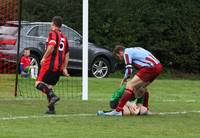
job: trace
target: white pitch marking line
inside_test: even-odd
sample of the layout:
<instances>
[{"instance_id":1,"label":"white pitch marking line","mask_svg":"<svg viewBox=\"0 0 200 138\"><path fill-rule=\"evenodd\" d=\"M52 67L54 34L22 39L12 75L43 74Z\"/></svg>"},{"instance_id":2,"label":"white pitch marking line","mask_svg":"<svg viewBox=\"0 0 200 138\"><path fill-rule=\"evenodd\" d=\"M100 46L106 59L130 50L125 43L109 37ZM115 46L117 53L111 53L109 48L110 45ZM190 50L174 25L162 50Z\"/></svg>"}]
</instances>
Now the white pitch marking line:
<instances>
[{"instance_id":1,"label":"white pitch marking line","mask_svg":"<svg viewBox=\"0 0 200 138\"><path fill-rule=\"evenodd\" d=\"M22 119L26 119L37 118L35 119L40 118L56 118L71 117L78 117L76 116L82 117L80 116L84 117L89 116L93 116L96 114L67 114L65 115L37 115L23 116L12 116L4 117L0 117L0 120L11 120Z\"/></svg>"},{"instance_id":2,"label":"white pitch marking line","mask_svg":"<svg viewBox=\"0 0 200 138\"><path fill-rule=\"evenodd\" d=\"M163 102L181 102L192 103L196 103L198 101L193 99L183 100L175 100L165 99L167 100L163 100Z\"/></svg>"},{"instance_id":3,"label":"white pitch marking line","mask_svg":"<svg viewBox=\"0 0 200 138\"><path fill-rule=\"evenodd\" d=\"M155 113L155 112L148 114L151 115L175 115L182 114L195 113L200 113L200 110L192 110L194 111L189 111L175 112L163 112Z\"/></svg>"},{"instance_id":4,"label":"white pitch marking line","mask_svg":"<svg viewBox=\"0 0 200 138\"><path fill-rule=\"evenodd\" d=\"M0 117L0 120L11 120L26 119L32 119L36 118L34 119L43 118L58 118L73 117L83 117L96 116L96 114L68 114L64 115L38 115L22 116L12 116L4 117ZM152 113L148 115L176 115L181 114L196 113L200 113L200 110L194 110L192 111L173 112L166 112Z\"/></svg>"}]
</instances>

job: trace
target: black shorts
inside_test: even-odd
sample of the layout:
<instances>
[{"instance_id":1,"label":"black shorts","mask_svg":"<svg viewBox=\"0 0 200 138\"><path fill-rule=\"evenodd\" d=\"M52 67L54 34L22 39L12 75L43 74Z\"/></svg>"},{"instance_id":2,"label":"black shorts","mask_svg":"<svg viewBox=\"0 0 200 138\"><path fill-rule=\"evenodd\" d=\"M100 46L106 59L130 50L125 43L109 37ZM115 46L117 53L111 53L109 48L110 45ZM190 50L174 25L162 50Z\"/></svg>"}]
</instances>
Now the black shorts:
<instances>
[{"instance_id":1,"label":"black shorts","mask_svg":"<svg viewBox=\"0 0 200 138\"><path fill-rule=\"evenodd\" d=\"M54 72L50 70L47 70L46 73L45 73L42 81L50 85L56 85L56 84L59 80L59 78L61 74L61 72L59 71Z\"/></svg>"}]
</instances>

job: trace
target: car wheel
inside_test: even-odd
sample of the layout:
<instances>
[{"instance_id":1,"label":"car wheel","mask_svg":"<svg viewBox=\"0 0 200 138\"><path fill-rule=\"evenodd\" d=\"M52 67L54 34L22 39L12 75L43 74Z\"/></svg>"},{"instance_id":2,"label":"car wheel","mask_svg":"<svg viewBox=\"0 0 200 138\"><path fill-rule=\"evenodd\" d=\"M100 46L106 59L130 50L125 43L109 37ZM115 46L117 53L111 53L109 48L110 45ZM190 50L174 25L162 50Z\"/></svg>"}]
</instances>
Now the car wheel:
<instances>
[{"instance_id":1,"label":"car wheel","mask_svg":"<svg viewBox=\"0 0 200 138\"><path fill-rule=\"evenodd\" d=\"M92 64L91 67L90 74L95 77L98 78L103 78L109 75L110 73L110 65L107 59L100 57L101 58L96 58Z\"/></svg>"}]
</instances>

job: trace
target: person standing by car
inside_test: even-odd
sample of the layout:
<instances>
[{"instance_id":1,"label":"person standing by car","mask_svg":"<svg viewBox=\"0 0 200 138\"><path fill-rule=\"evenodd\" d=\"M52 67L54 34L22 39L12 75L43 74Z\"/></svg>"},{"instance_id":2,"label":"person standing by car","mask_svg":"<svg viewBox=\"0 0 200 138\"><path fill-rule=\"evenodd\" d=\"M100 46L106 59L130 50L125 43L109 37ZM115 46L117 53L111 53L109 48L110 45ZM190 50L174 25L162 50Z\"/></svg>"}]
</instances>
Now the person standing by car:
<instances>
[{"instance_id":1,"label":"person standing by car","mask_svg":"<svg viewBox=\"0 0 200 138\"><path fill-rule=\"evenodd\" d=\"M69 57L69 52L68 41L65 35L65 34L62 33L60 29L62 25L62 18L59 16L54 16L52 19L51 30L48 35L47 41L47 45L46 50L40 62L41 66L41 68L37 79L35 83L35 87L47 95L48 102L48 109L46 113L49 114L55 114L55 103L61 99L57 96L56 96L52 88L59 80L61 74L62 72L64 76L69 76L67 69Z\"/></svg>"}]
</instances>

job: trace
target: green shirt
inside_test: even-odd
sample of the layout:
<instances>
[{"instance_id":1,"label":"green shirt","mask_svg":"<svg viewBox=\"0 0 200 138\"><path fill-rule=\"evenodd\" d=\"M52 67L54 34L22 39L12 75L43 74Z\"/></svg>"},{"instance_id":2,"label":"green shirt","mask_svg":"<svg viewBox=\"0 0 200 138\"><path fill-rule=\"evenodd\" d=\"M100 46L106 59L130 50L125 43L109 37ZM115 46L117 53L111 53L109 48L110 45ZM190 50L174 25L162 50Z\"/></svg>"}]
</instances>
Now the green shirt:
<instances>
[{"instance_id":1,"label":"green shirt","mask_svg":"<svg viewBox=\"0 0 200 138\"><path fill-rule=\"evenodd\" d=\"M113 101L118 102L124 92L126 88L126 85L125 84L123 85L114 92L111 97L110 101ZM134 102L143 104L144 102L144 96L142 96L142 97L137 99L133 96L130 101L136 101Z\"/></svg>"}]
</instances>

